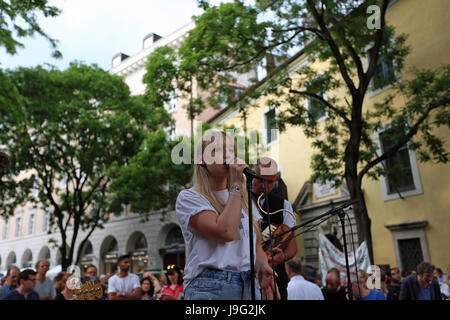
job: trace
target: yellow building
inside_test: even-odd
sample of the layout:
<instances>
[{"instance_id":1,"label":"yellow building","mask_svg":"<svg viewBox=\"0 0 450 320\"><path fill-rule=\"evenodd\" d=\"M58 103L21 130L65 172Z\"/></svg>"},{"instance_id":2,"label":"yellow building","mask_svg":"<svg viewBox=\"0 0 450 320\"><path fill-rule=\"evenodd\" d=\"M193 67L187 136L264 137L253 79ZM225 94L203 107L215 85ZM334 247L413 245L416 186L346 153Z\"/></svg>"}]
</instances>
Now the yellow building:
<instances>
[{"instance_id":1,"label":"yellow building","mask_svg":"<svg viewBox=\"0 0 450 320\"><path fill-rule=\"evenodd\" d=\"M372 221L372 235L374 259L373 264L397 266L402 270L411 271L421 260L428 260L445 271L450 263L450 253L446 245L450 236L450 169L449 165L424 164L419 162L413 151L404 148L396 154L406 161L402 185L396 191L383 176L376 182L365 177L362 184L369 216ZM287 186L289 199L298 214L296 222L306 221L349 199L348 193L344 186L339 189L333 189L330 185L310 184L308 180L312 172L310 165L313 149L311 143L300 127L288 127L281 133L276 131L272 136L268 136L271 114L266 102L270 97L263 97L247 109L246 125L248 130L257 130L262 133L266 155L273 157L279 164L282 177ZM450 9L450 2L441 0L422 1L418 0L402 0L393 2L387 12L387 23L396 27L396 34L403 33L408 34L407 45L411 47L411 52L406 58L401 80L410 79L409 67L434 69L439 66L450 63L450 27L447 20ZM321 225L318 231L311 231L298 238L299 249L298 254L307 262L316 264L318 259L318 232L342 237L337 219L333 218L330 223ZM209 120L210 124L223 124L244 127L242 117L236 110L226 109ZM376 102L380 102L393 90L389 87L374 91L369 90L365 100L364 110L371 108ZM289 60L289 67L293 71L308 63L305 55L301 51ZM374 132L373 137L381 149L384 140L380 142L380 132ZM450 133L448 129L442 129L439 133L441 137L448 137ZM315 70L325 69L328 65L313 63ZM401 106L404 101L401 97L394 99L394 105ZM353 236L357 243L356 230L353 226ZM450 143L446 141L447 150L450 150Z\"/></svg>"}]
</instances>

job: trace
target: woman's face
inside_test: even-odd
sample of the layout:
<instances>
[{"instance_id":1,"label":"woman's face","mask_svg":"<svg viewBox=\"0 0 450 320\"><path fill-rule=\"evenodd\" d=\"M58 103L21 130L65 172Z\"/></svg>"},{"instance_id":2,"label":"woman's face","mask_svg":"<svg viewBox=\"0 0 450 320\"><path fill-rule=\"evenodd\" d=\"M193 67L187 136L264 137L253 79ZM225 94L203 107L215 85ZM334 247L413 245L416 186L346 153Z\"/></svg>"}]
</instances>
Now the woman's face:
<instances>
[{"instance_id":1,"label":"woman's face","mask_svg":"<svg viewBox=\"0 0 450 320\"><path fill-rule=\"evenodd\" d=\"M179 276L177 272L175 271L174 271L170 273L169 272L168 277L171 285L179 284L178 283L178 276Z\"/></svg>"},{"instance_id":2,"label":"woman's face","mask_svg":"<svg viewBox=\"0 0 450 320\"><path fill-rule=\"evenodd\" d=\"M226 164L230 162L234 157L234 143L233 139L229 137L224 135L214 136L214 141L205 147L203 155L203 160L206 165L207 170L212 174L216 176L222 176L226 177L229 173Z\"/></svg>"},{"instance_id":3,"label":"woman's face","mask_svg":"<svg viewBox=\"0 0 450 320\"><path fill-rule=\"evenodd\" d=\"M149 280L144 280L141 286L143 291L146 292L148 292L150 290L151 286L151 284Z\"/></svg>"}]
</instances>

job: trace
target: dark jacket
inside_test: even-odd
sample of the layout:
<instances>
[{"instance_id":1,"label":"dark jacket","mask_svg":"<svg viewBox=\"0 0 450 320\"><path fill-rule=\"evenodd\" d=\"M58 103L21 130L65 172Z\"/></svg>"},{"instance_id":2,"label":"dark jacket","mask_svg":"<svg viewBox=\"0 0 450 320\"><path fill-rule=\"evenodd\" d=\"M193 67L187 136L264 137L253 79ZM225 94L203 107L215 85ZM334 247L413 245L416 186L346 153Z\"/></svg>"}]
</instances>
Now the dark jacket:
<instances>
[{"instance_id":1,"label":"dark jacket","mask_svg":"<svg viewBox=\"0 0 450 320\"><path fill-rule=\"evenodd\" d=\"M420 286L417 279L417 276L414 274L403 279L400 291L399 300L419 300L419 296ZM431 300L442 300L441 296L439 282L434 278L430 284L431 288L430 292Z\"/></svg>"},{"instance_id":2,"label":"dark jacket","mask_svg":"<svg viewBox=\"0 0 450 320\"><path fill-rule=\"evenodd\" d=\"M387 296L387 300L399 300L400 291L401 287L401 285L396 285L388 284L387 286L388 292Z\"/></svg>"}]
</instances>

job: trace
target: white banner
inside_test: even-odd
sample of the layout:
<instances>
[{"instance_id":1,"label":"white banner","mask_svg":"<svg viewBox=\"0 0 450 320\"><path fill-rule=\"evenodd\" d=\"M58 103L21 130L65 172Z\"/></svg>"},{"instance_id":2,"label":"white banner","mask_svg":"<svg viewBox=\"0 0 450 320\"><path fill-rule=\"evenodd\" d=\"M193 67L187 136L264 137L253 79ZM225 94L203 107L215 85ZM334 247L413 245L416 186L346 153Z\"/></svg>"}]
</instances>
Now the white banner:
<instances>
[{"instance_id":1,"label":"white banner","mask_svg":"<svg viewBox=\"0 0 450 320\"><path fill-rule=\"evenodd\" d=\"M322 282L325 286L325 280L328 270L332 268L337 268L341 273L341 277L346 276L346 268L345 257L344 253L335 247L324 235L320 233L319 236L319 261L320 271ZM371 265L367 247L365 240L356 250L357 266L357 270L367 270ZM355 272L355 259L353 251L348 251L348 255L350 270L351 274Z\"/></svg>"}]
</instances>

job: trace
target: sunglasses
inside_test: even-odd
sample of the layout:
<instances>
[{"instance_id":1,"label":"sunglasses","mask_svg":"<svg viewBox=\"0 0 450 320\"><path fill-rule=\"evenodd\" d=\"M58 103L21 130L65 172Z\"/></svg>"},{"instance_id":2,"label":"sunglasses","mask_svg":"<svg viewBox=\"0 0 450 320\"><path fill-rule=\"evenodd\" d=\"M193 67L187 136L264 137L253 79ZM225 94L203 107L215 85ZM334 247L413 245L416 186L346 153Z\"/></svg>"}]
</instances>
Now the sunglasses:
<instances>
[{"instance_id":1,"label":"sunglasses","mask_svg":"<svg viewBox=\"0 0 450 320\"><path fill-rule=\"evenodd\" d=\"M167 270L174 270L175 266L174 264L167 266Z\"/></svg>"}]
</instances>

